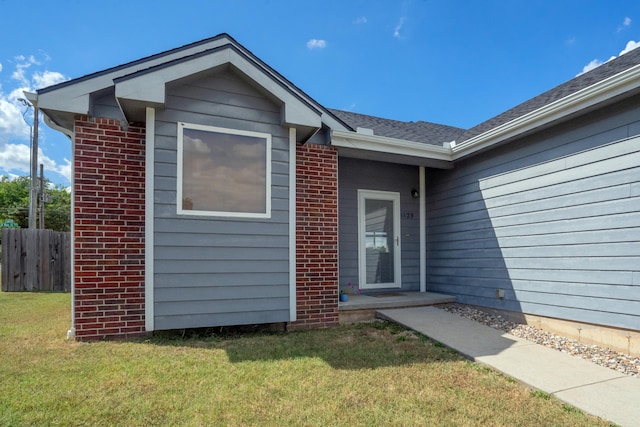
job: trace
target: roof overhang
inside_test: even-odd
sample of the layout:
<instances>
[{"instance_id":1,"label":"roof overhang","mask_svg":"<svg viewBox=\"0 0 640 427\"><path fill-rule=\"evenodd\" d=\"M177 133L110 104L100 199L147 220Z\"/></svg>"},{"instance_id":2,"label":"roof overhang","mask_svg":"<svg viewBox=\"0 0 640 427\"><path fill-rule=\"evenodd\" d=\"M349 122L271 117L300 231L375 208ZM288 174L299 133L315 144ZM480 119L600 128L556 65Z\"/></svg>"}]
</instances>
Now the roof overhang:
<instances>
[{"instance_id":1,"label":"roof overhang","mask_svg":"<svg viewBox=\"0 0 640 427\"><path fill-rule=\"evenodd\" d=\"M623 97L627 97L640 92L640 64L626 70L537 109L458 144L452 144L452 159L457 160L510 140L527 135L560 122L615 102Z\"/></svg>"},{"instance_id":2,"label":"roof overhang","mask_svg":"<svg viewBox=\"0 0 640 427\"><path fill-rule=\"evenodd\" d=\"M332 131L331 144L339 148L339 152L346 156L366 158L377 160L402 162L442 168L452 167L455 161L545 128L612 103L623 98L640 92L640 64L610 77L496 127L458 144L443 142L442 146L433 145L373 135L369 133L365 133L337 130Z\"/></svg>"},{"instance_id":3,"label":"roof overhang","mask_svg":"<svg viewBox=\"0 0 640 427\"><path fill-rule=\"evenodd\" d=\"M533 133L640 92L640 65L635 66L462 142L443 142L442 146L415 142L354 131L290 82L226 34L168 51L83 77L39 90L27 98L45 114L45 119L50 126L69 135L73 132L74 117L78 114L91 115L92 101L98 95L113 90L124 121L143 121L146 106L160 107L164 106L167 85L226 65L242 74L282 106L282 124L297 128L297 141L306 142L323 127L331 129L331 144L338 148L340 155L445 168L451 167L455 161Z\"/></svg>"},{"instance_id":4,"label":"roof overhang","mask_svg":"<svg viewBox=\"0 0 640 427\"><path fill-rule=\"evenodd\" d=\"M244 75L282 105L282 124L295 127L300 140L306 140L318 131L322 124L322 112L287 87L281 84L233 45L227 44L189 57L163 64L114 79L115 89L115 96L126 118L130 121L140 121L144 119L146 107L163 108L165 103L167 85L224 66L230 66Z\"/></svg>"},{"instance_id":5,"label":"roof overhang","mask_svg":"<svg viewBox=\"0 0 640 427\"><path fill-rule=\"evenodd\" d=\"M38 90L36 102L41 111L56 125L72 132L75 115L91 115L91 99L92 95L113 87L113 80L126 74L156 66L174 60L198 53L228 43L228 36L222 35L213 38L154 55L65 82Z\"/></svg>"},{"instance_id":6,"label":"roof overhang","mask_svg":"<svg viewBox=\"0 0 640 427\"><path fill-rule=\"evenodd\" d=\"M445 146L440 146L356 132L337 130L333 129L331 136L331 145L338 147L338 152L345 156L400 163L404 163L437 168L453 168L451 149Z\"/></svg>"},{"instance_id":7,"label":"roof overhang","mask_svg":"<svg viewBox=\"0 0 640 427\"><path fill-rule=\"evenodd\" d=\"M226 65L241 73L282 107L282 124L296 128L297 141L304 142L321 129L323 123L331 128L348 129L315 101L229 36L222 34L216 37L165 52L39 90L32 100L58 130L65 129L65 133L72 133L75 115L92 115L92 102L99 95L114 90L118 105L121 109L123 121L143 121L146 107L162 107L165 102L166 86L192 75Z\"/></svg>"}]
</instances>

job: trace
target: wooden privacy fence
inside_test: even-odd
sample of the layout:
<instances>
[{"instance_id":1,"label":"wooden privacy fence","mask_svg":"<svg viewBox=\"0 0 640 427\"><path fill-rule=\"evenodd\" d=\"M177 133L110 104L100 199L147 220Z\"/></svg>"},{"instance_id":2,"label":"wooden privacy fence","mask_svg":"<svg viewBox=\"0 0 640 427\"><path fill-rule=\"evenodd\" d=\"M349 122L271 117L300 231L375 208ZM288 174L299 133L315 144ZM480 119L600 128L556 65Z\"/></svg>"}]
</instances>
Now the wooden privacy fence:
<instances>
[{"instance_id":1,"label":"wooden privacy fence","mask_svg":"<svg viewBox=\"0 0 640 427\"><path fill-rule=\"evenodd\" d=\"M2 233L2 255L1 259L2 273L2 291L12 292L25 291L58 291L69 292L71 283L70 276L71 267L70 248L70 233L36 229L15 229L3 228Z\"/></svg>"}]
</instances>

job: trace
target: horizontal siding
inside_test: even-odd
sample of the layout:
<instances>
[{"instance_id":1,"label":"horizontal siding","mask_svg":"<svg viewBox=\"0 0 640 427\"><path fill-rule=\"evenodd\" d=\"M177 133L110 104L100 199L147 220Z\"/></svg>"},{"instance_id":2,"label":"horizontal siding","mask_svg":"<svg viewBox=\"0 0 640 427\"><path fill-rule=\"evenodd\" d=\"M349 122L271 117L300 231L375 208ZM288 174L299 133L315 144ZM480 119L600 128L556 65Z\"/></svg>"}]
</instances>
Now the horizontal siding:
<instances>
[{"instance_id":1,"label":"horizontal siding","mask_svg":"<svg viewBox=\"0 0 640 427\"><path fill-rule=\"evenodd\" d=\"M167 95L166 108L156 113L154 201L154 312L156 329L168 329L289 321L289 151L288 130L281 126L280 107L238 76L227 70L169 87ZM183 216L176 215L177 125L179 121L197 124L272 134L272 181L271 218L265 219Z\"/></svg>"},{"instance_id":2,"label":"horizontal siding","mask_svg":"<svg viewBox=\"0 0 640 427\"><path fill-rule=\"evenodd\" d=\"M529 165L538 165L587 150L603 146L611 142L620 140L640 134L637 105L639 101L637 96L617 106L610 106L605 110L576 119L565 125L546 130L534 135L510 142L507 148L492 150L478 155L468 161L457 163L456 167L446 174L453 179L441 184L440 191L436 193L430 203L445 198L459 199L460 195L474 192L477 187L473 183L479 179L521 169ZM578 144L579 150L575 149Z\"/></svg>"},{"instance_id":3,"label":"horizontal siding","mask_svg":"<svg viewBox=\"0 0 640 427\"><path fill-rule=\"evenodd\" d=\"M256 274L248 271L225 273L217 271L215 277L216 282L221 283L220 287L227 287L235 291L238 286L249 286L252 290L254 286L280 286L283 282L288 281L288 272L264 274L256 276ZM180 273L174 272L171 274L165 274L156 276L154 286L159 293L162 289L179 289L183 287L194 288L200 287L202 288L215 287L211 276L208 272L202 274L191 272L186 272ZM246 284L251 283L251 285Z\"/></svg>"},{"instance_id":4,"label":"horizontal siding","mask_svg":"<svg viewBox=\"0 0 640 427\"><path fill-rule=\"evenodd\" d=\"M283 309L265 310L256 309L249 311L227 311L218 313L212 310L208 313L195 314L191 313L176 315L155 315L155 326L157 330L161 330L191 328L195 325L201 325L197 327L240 325L275 323L283 322L283 319L288 319L289 313L288 309ZM279 300L281 306L284 302L283 300Z\"/></svg>"},{"instance_id":5,"label":"horizontal siding","mask_svg":"<svg viewBox=\"0 0 640 427\"><path fill-rule=\"evenodd\" d=\"M574 121L461 162L451 171L429 171L427 178L428 198L428 286L430 290L454 294L460 302L625 328L640 329L640 190L640 164L639 111L637 99ZM504 289L505 299L496 299L496 289Z\"/></svg>"},{"instance_id":6,"label":"horizontal siding","mask_svg":"<svg viewBox=\"0 0 640 427\"><path fill-rule=\"evenodd\" d=\"M400 192L401 232L402 239L401 268L402 290L419 291L419 200L411 197L411 189L419 189L419 176L418 167L341 157L338 164L339 174L339 268L340 283L343 288L350 282L357 286L359 282L358 265L358 232L357 189ZM411 213L412 217L401 215Z\"/></svg>"},{"instance_id":7,"label":"horizontal siding","mask_svg":"<svg viewBox=\"0 0 640 427\"><path fill-rule=\"evenodd\" d=\"M242 313L246 312L246 305L253 305L253 297L246 297L236 294L233 298L225 299L216 299L214 295L211 299L197 299L162 302L156 302L156 308L161 316L184 316L186 312L189 315L205 315L214 314L219 315L225 313ZM288 306L288 296L279 298L271 296L263 297L260 305L255 311L276 311L281 310L283 306Z\"/></svg>"},{"instance_id":8,"label":"horizontal siding","mask_svg":"<svg viewBox=\"0 0 640 427\"><path fill-rule=\"evenodd\" d=\"M207 300L219 301L234 300L238 298L237 291L233 286L207 286L197 290L198 294ZM243 290L253 297L270 298L288 298L288 291L277 285L272 286L263 284L259 284L251 286L246 286ZM192 286L175 286L170 288L161 288L157 290L161 300L168 301L183 302L191 300L189 296L190 292L185 292L185 289L195 288Z\"/></svg>"},{"instance_id":9,"label":"horizontal siding","mask_svg":"<svg viewBox=\"0 0 640 427\"><path fill-rule=\"evenodd\" d=\"M222 273L231 273L239 271L247 271L256 275L283 272L288 272L288 261L275 261L271 260L251 261L247 261L243 259L225 260L175 260L171 261L163 260L157 260L155 267L156 274L171 274L175 271L188 271L194 273L211 274L211 278L212 284L217 284L215 280L216 275Z\"/></svg>"}]
</instances>

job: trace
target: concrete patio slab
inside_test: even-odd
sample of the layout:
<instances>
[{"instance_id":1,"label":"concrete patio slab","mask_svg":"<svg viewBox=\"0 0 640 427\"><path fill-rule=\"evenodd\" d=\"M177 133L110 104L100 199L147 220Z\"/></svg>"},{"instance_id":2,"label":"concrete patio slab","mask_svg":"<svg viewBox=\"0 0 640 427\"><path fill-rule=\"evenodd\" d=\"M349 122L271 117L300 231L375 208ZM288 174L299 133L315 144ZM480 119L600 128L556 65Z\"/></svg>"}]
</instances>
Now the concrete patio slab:
<instances>
[{"instance_id":1,"label":"concrete patio slab","mask_svg":"<svg viewBox=\"0 0 640 427\"><path fill-rule=\"evenodd\" d=\"M398 308L420 306L427 306L455 302L455 297L438 293L428 292L404 292L398 291L398 292L375 294L377 295L355 294L350 294L348 302L340 302L339 307L339 320L341 324L355 323L365 321L372 321L376 315L376 310L386 308Z\"/></svg>"},{"instance_id":2,"label":"concrete patio slab","mask_svg":"<svg viewBox=\"0 0 640 427\"><path fill-rule=\"evenodd\" d=\"M395 308L441 304L455 302L455 297L438 293L428 292L395 292L391 293L374 295L356 294L349 295L349 300L346 302L340 302L339 307L341 311L359 310L366 309Z\"/></svg>"}]
</instances>

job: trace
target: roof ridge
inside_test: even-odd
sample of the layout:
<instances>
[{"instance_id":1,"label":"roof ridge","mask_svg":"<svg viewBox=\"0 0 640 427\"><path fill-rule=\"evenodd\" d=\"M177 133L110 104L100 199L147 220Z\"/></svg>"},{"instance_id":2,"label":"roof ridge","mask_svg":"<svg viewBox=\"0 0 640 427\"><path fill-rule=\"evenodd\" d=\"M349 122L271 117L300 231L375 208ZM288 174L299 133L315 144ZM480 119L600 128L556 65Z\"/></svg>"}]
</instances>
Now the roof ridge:
<instances>
[{"instance_id":1,"label":"roof ridge","mask_svg":"<svg viewBox=\"0 0 640 427\"><path fill-rule=\"evenodd\" d=\"M359 127L373 130L375 135L380 136L440 146L445 142L450 142L463 133L466 129L456 128L451 126L423 121L402 121L336 109L327 109L332 113L337 116L355 130Z\"/></svg>"},{"instance_id":2,"label":"roof ridge","mask_svg":"<svg viewBox=\"0 0 640 427\"><path fill-rule=\"evenodd\" d=\"M221 33L214 36L156 53L131 61L110 67L106 69L94 72L53 85L38 89L36 92L40 93L44 93L58 89L85 80L87 80L119 70L156 59L165 56L205 44L224 38L228 38L232 42L237 44L237 41L227 33Z\"/></svg>"},{"instance_id":3,"label":"roof ridge","mask_svg":"<svg viewBox=\"0 0 640 427\"><path fill-rule=\"evenodd\" d=\"M440 126L451 128L455 129L466 130L466 129L440 123L437 123L423 120L411 121L407 121L387 118L379 116L370 115L361 113L344 110L337 109L333 108L326 108L330 111L340 113L344 113L353 115L357 115L362 117L371 118L382 120L386 122L393 122L403 124L424 124Z\"/></svg>"},{"instance_id":4,"label":"roof ridge","mask_svg":"<svg viewBox=\"0 0 640 427\"><path fill-rule=\"evenodd\" d=\"M546 91L512 107L472 127L465 132L457 142L460 143L524 115L600 82L608 78L625 71L640 63L640 48L636 48L600 65L586 73L582 73Z\"/></svg>"}]
</instances>

